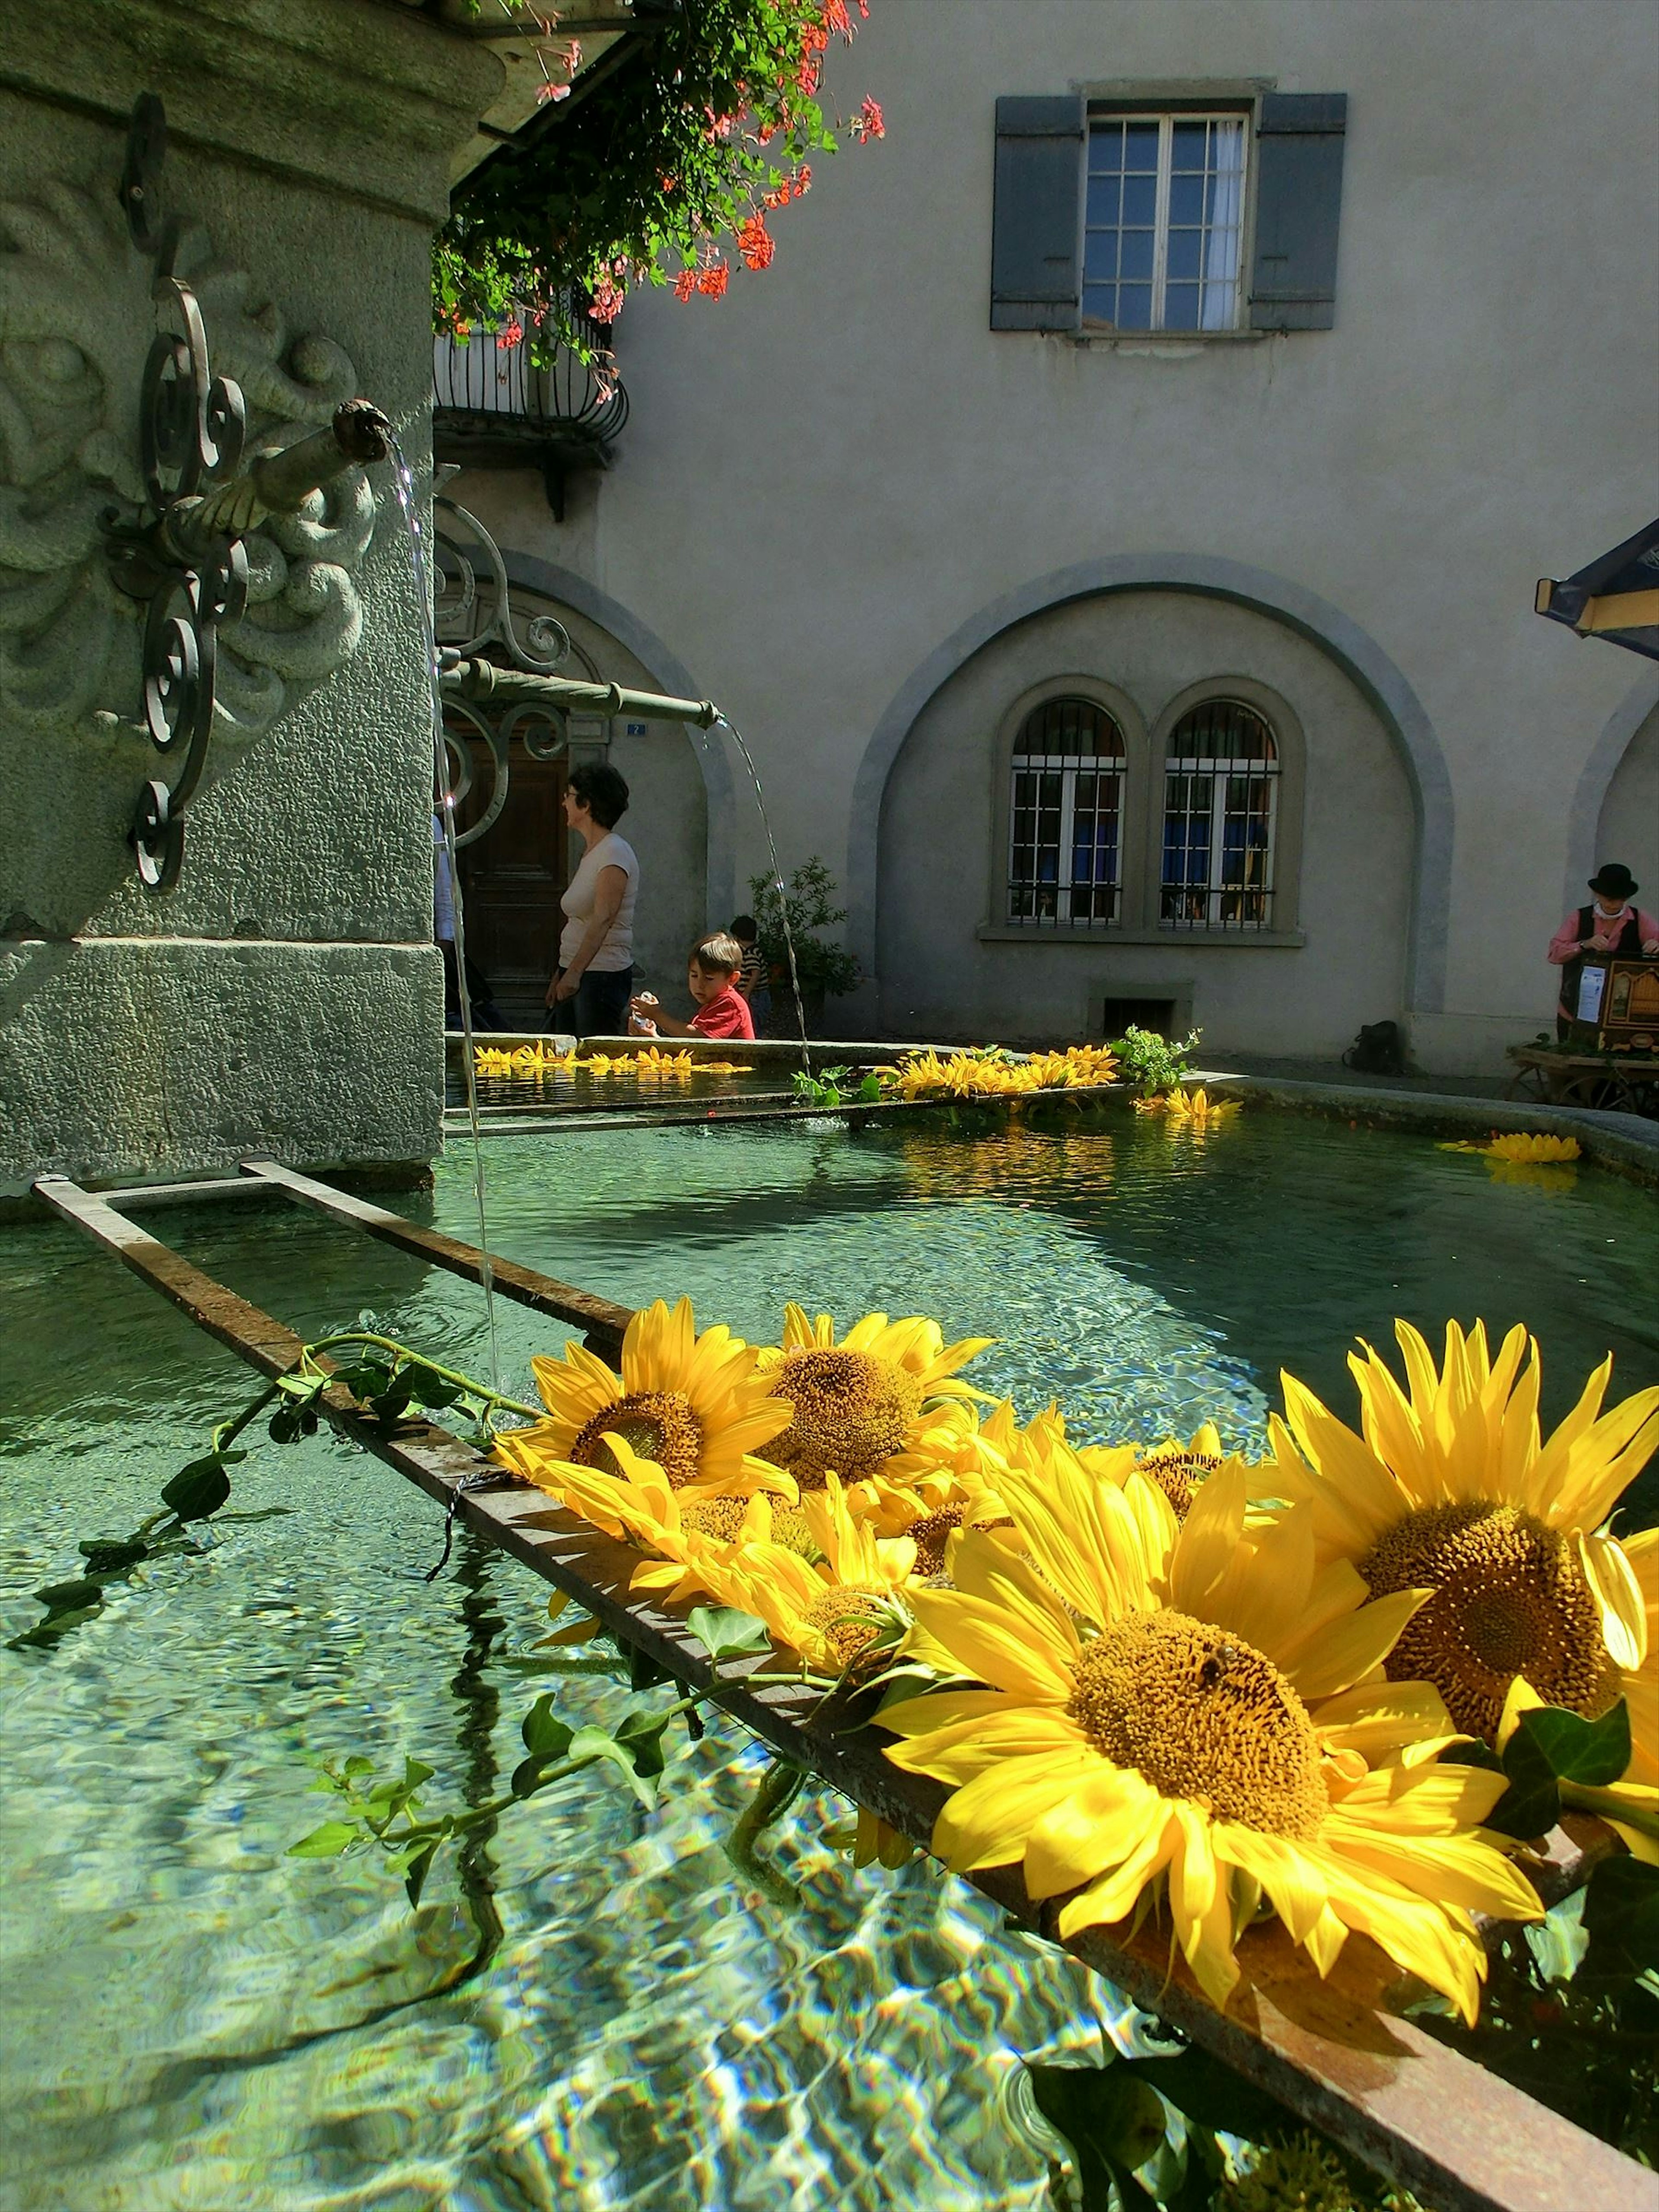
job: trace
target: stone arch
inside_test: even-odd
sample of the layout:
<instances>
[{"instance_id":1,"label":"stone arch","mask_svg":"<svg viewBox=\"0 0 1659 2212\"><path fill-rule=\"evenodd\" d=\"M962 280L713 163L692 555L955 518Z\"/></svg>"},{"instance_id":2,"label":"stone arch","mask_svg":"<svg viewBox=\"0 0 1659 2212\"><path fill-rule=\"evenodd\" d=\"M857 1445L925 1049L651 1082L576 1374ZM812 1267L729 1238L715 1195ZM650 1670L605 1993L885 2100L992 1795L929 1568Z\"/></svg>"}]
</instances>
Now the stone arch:
<instances>
[{"instance_id":1,"label":"stone arch","mask_svg":"<svg viewBox=\"0 0 1659 2212\"><path fill-rule=\"evenodd\" d=\"M1649 726L1659 714L1659 675L1644 673L1607 720L1585 764L1576 788L1570 814L1564 908L1568 911L1584 903L1586 880L1603 858L1620 859L1632 866L1645 894L1659 890L1659 868L1646 877L1638 851L1601 852L1599 848L1603 820L1616 781L1633 766L1630 757L1644 739L1651 744L1655 733ZM1651 822L1647 827L1650 840L1654 834Z\"/></svg>"},{"instance_id":2,"label":"stone arch","mask_svg":"<svg viewBox=\"0 0 1659 2212\"><path fill-rule=\"evenodd\" d=\"M692 699L704 696L692 674L659 637L623 604L575 572L537 556L503 550L503 559L510 582L562 604L608 633L648 672L651 680L665 696ZM702 782L706 805L706 927L726 927L736 910L735 787L729 761L715 733L687 730L686 739L696 761Z\"/></svg>"},{"instance_id":3,"label":"stone arch","mask_svg":"<svg viewBox=\"0 0 1659 2212\"><path fill-rule=\"evenodd\" d=\"M1407 1005L1414 1011L1436 1012L1443 1008L1454 832L1452 787L1444 755L1429 717L1404 673L1369 634L1336 607L1289 580L1244 563L1208 556L1170 553L1117 556L1073 564L1020 586L980 609L928 655L899 689L875 726L860 763L854 784L847 877L854 949L870 973L875 969L880 814L888 777L914 723L935 693L969 659L1006 630L1045 611L1091 596L1137 590L1186 592L1225 599L1276 618L1322 650L1349 677L1381 719L1405 771L1414 816L1416 844L1407 969Z\"/></svg>"}]
</instances>

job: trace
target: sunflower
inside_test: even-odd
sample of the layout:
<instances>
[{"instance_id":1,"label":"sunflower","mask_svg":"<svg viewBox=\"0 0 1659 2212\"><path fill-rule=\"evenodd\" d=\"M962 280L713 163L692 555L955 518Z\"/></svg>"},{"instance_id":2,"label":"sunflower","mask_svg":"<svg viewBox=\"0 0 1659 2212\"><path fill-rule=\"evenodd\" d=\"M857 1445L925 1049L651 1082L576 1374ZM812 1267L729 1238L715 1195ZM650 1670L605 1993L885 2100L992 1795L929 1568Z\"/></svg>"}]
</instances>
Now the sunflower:
<instances>
[{"instance_id":1,"label":"sunflower","mask_svg":"<svg viewBox=\"0 0 1659 2212\"><path fill-rule=\"evenodd\" d=\"M537 1358L531 1364L549 1418L530 1427L498 1435L495 1455L501 1462L537 1486L563 1494L571 1465L626 1481L628 1474L606 1439L619 1435L637 1457L659 1466L670 1486L702 1496L744 1495L763 1486L793 1494L793 1485L755 1455L790 1424L791 1406L769 1395L769 1381L757 1370L757 1353L720 1325L696 1334L690 1301L683 1297L672 1311L662 1300L635 1314L624 1335L620 1376L583 1346L572 1341L560 1358Z\"/></svg>"},{"instance_id":2,"label":"sunflower","mask_svg":"<svg viewBox=\"0 0 1659 2212\"><path fill-rule=\"evenodd\" d=\"M1395 1328L1407 1376L1406 1390L1369 1345L1349 1361L1361 1398L1363 1434L1356 1435L1291 1376L1282 1376L1286 1414L1269 1419L1273 1458L1261 1472L1281 1498L1309 1501L1322 1553L1349 1560L1376 1598L1410 1587L1433 1592L1386 1662L1391 1679L1433 1681L1459 1729L1492 1744L1511 1683L1522 1674L1545 1702L1591 1716L1604 1711L1646 1662L1648 1625L1642 1587L1623 1546L1601 1525L1659 1441L1659 1389L1645 1389L1601 1413L1612 1358L1595 1370L1574 1410L1541 1444L1537 1417L1540 1374L1537 1345L1517 1326L1492 1358L1483 1323L1465 1333L1449 1322L1441 1369L1419 1332L1401 1321Z\"/></svg>"},{"instance_id":3,"label":"sunflower","mask_svg":"<svg viewBox=\"0 0 1659 2212\"><path fill-rule=\"evenodd\" d=\"M1484 1145L1467 1140L1441 1144L1437 1148L1444 1151L1478 1154L1492 1161L1515 1164L1569 1164L1580 1160L1583 1152L1577 1138L1547 1134L1496 1133Z\"/></svg>"},{"instance_id":4,"label":"sunflower","mask_svg":"<svg viewBox=\"0 0 1659 2212\"><path fill-rule=\"evenodd\" d=\"M1625 1555L1637 1582L1644 1610L1646 1656L1639 1683L1634 1673L1620 1669L1620 1690L1627 1698L1632 1735L1632 1754L1628 1771L1631 1780L1659 1788L1659 1690L1653 1680L1653 1660L1659 1652L1659 1527L1625 1540Z\"/></svg>"},{"instance_id":5,"label":"sunflower","mask_svg":"<svg viewBox=\"0 0 1659 2212\"><path fill-rule=\"evenodd\" d=\"M819 1556L812 1562L778 1543L769 1532L770 1502L757 1497L750 1508L745 1540L718 1557L706 1553L701 1564L708 1585L720 1602L756 1615L764 1622L776 1645L799 1654L811 1673L833 1677L861 1673L892 1652L910 1626L910 1614L899 1592L911 1574L917 1549L908 1538L885 1539L849 1511L846 1492L832 1473L823 1490L804 1494L799 1508Z\"/></svg>"},{"instance_id":6,"label":"sunflower","mask_svg":"<svg viewBox=\"0 0 1659 2212\"><path fill-rule=\"evenodd\" d=\"M956 1373L994 1340L971 1338L946 1346L939 1323L920 1316L892 1322L883 1313L867 1314L837 1342L832 1318L821 1313L814 1322L793 1304L787 1305L781 1346L760 1353L760 1379L793 1409L793 1419L770 1444L769 1457L794 1474L803 1489L821 1488L830 1470L852 1483L873 1474L897 1455L912 1451L926 1431L927 1411L940 1400L971 1401L976 1395Z\"/></svg>"},{"instance_id":7,"label":"sunflower","mask_svg":"<svg viewBox=\"0 0 1659 2212\"><path fill-rule=\"evenodd\" d=\"M1010 1472L1007 1499L1030 1547L1030 1564L969 1532L952 1546L954 1589L908 1592L921 1631L979 1686L930 1692L884 1710L893 1763L953 1785L933 1831L933 1847L957 1872L1018 1863L1032 1900L1060 1899L1060 1936L1124 1920L1154 1881L1164 1889L1177 1938L1205 1992L1224 2006L1240 1978L1234 1934L1264 1895L1323 1975L1356 1928L1474 2018L1486 1960L1473 1915L1539 1917L1537 1898L1478 1826L1505 1790L1502 1774L1432 1762L1455 1735L1440 1698L1427 1684L1389 1684L1378 1669L1421 1595L1403 1592L1371 1602L1351 1566L1316 1562L1311 1512L1304 1507L1247 1534L1247 1477L1235 1466L1208 1480L1183 1524L1155 1486L1135 1474L1120 1489L1058 1454L1044 1483Z\"/></svg>"}]
</instances>

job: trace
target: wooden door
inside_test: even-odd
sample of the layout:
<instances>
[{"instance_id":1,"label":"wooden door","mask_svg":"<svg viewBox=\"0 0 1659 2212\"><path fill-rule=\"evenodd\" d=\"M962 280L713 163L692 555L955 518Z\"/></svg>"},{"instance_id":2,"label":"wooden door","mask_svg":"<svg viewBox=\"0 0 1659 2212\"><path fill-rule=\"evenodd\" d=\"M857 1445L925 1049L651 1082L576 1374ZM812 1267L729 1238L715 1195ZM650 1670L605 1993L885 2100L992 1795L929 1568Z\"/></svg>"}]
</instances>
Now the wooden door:
<instances>
[{"instance_id":1,"label":"wooden door","mask_svg":"<svg viewBox=\"0 0 1659 2212\"><path fill-rule=\"evenodd\" d=\"M544 1018L544 995L564 918L558 902L566 886L568 833L562 815L565 763L536 758L516 737L511 744L508 798L495 825L459 854L469 958L484 975L505 1026L540 1030ZM490 798L493 767L487 747L478 741L474 745L474 782L458 817L463 828L481 814Z\"/></svg>"}]
</instances>

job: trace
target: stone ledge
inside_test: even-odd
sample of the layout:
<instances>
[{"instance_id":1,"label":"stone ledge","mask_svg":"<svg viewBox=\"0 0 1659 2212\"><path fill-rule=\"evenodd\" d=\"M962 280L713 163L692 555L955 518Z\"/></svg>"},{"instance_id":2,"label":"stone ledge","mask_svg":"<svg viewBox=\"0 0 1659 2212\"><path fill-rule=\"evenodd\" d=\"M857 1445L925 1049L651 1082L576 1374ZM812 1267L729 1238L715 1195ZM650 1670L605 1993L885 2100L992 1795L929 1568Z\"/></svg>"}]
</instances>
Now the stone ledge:
<instances>
[{"instance_id":1,"label":"stone ledge","mask_svg":"<svg viewBox=\"0 0 1659 2212\"><path fill-rule=\"evenodd\" d=\"M125 126L137 93L156 89L164 98L171 140L240 164L274 171L435 228L447 217L450 158L500 93L506 75L498 58L428 15L404 13L366 0L117 0L89 8L81 0L34 0L0 10L0 88Z\"/></svg>"}]
</instances>

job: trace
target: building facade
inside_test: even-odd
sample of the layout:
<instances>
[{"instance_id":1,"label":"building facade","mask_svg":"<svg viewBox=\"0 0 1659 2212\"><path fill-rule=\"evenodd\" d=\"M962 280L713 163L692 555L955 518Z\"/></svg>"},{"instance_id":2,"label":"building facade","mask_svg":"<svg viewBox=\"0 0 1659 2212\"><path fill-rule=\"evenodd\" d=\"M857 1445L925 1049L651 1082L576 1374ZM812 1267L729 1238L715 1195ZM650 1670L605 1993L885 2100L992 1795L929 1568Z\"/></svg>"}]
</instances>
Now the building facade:
<instances>
[{"instance_id":1,"label":"building facade","mask_svg":"<svg viewBox=\"0 0 1659 2212\"><path fill-rule=\"evenodd\" d=\"M749 741L785 866L817 853L843 884L865 983L832 1017L845 1034L1012 1039L1110 1034L1129 1018L1201 1026L1211 1048L1330 1057L1367 1021L1401 1019L1427 1068L1486 1070L1547 1019L1554 991L1543 947L1597 861L1614 858L1659 886L1659 669L1534 618L1534 580L1566 574L1648 520L1659 501L1652 337L1659 315L1659 246L1650 196L1659 66L1649 21L1615 0L1459 0L1309 8L1297 1L878 0L857 45L858 76L884 103L885 139L819 164L809 200L776 220L777 261L717 303L653 292L630 301L616 335L632 412L605 469L561 478L556 504L531 466L468 470L458 489L496 532L521 592L565 621L594 672L720 702ZM635 785L641 966L671 986L688 935L743 906L765 849L748 784L730 747L664 726L596 723L587 733Z\"/></svg>"}]
</instances>

